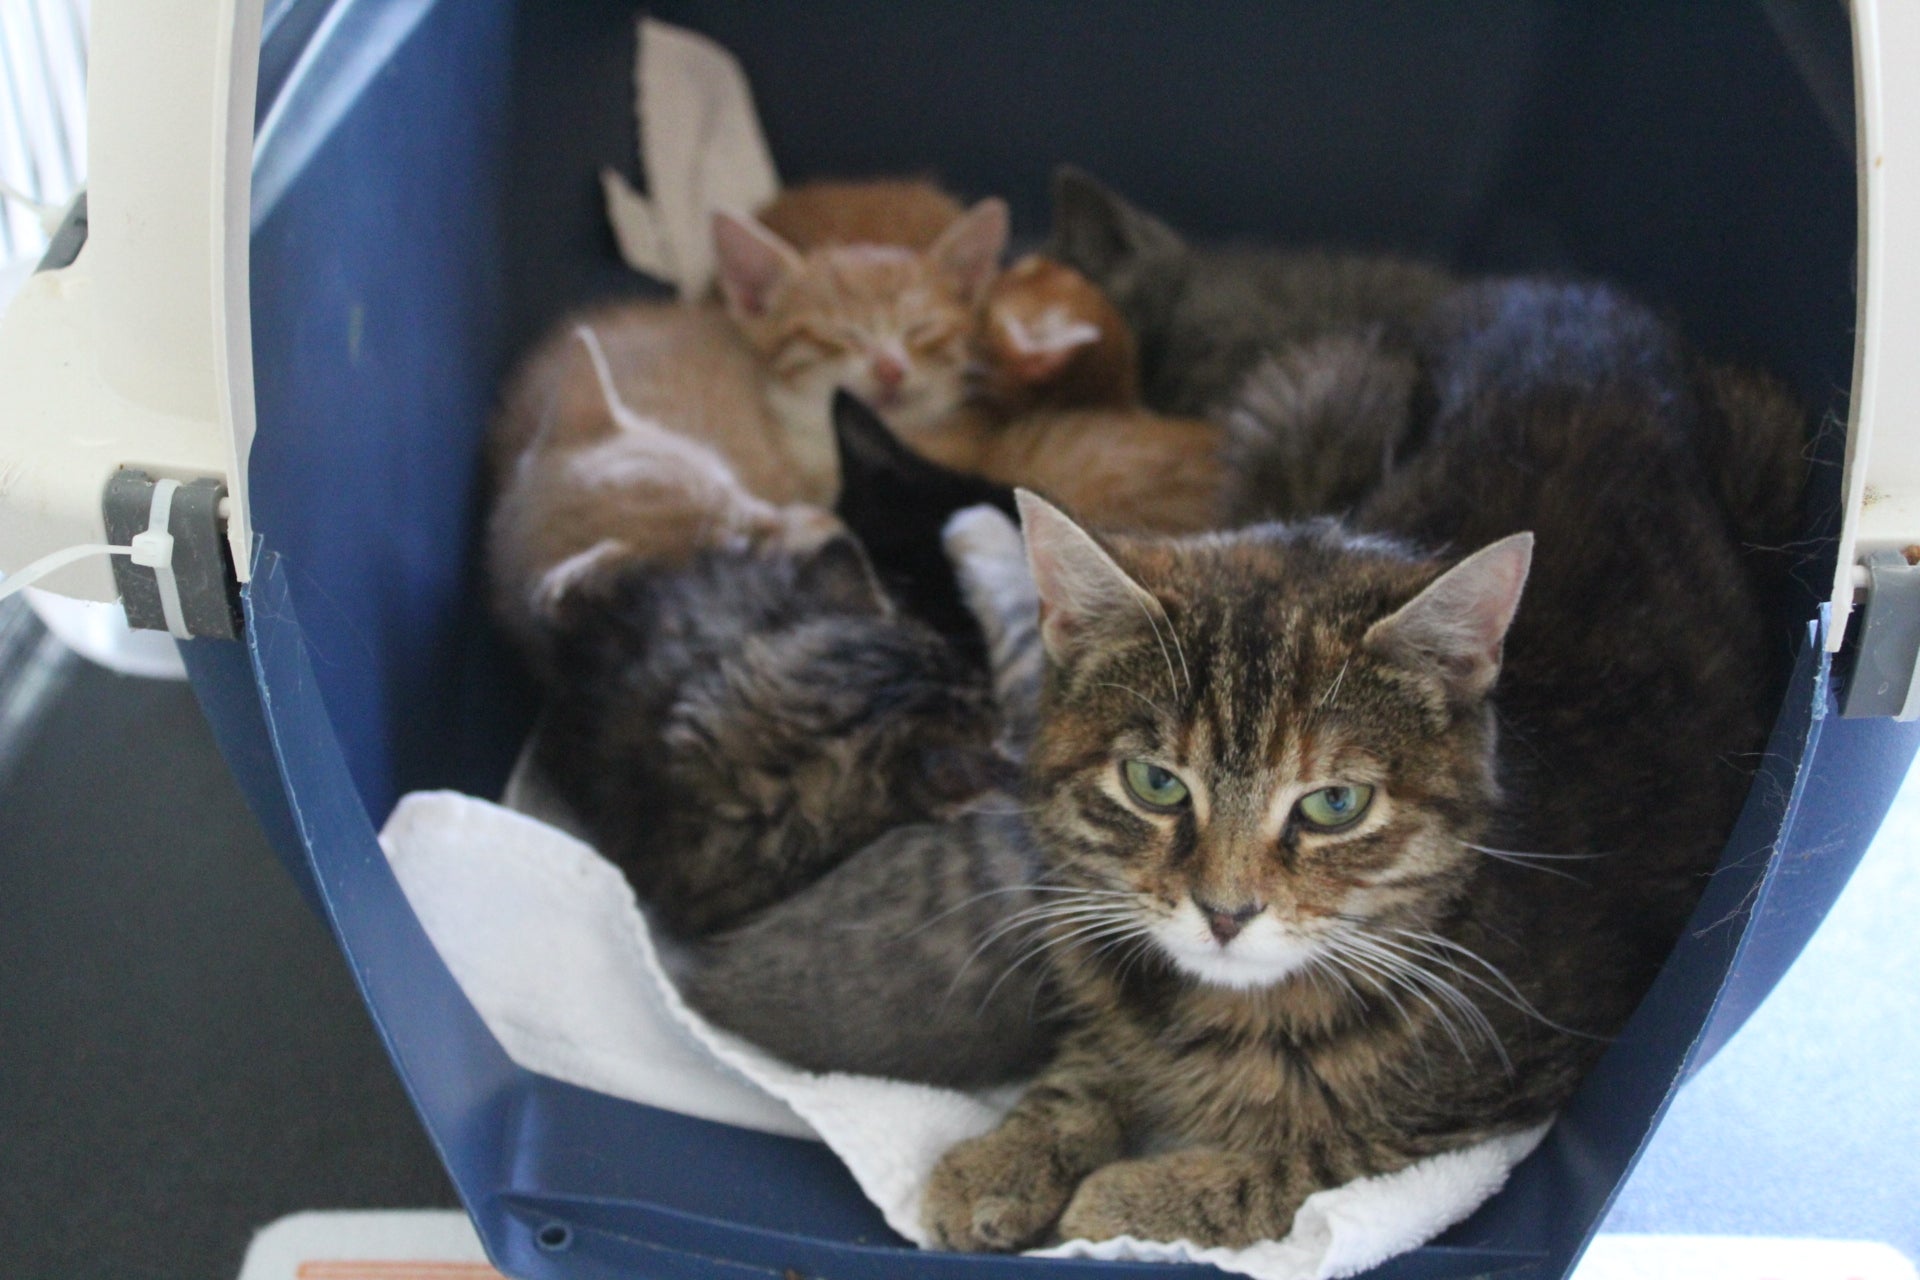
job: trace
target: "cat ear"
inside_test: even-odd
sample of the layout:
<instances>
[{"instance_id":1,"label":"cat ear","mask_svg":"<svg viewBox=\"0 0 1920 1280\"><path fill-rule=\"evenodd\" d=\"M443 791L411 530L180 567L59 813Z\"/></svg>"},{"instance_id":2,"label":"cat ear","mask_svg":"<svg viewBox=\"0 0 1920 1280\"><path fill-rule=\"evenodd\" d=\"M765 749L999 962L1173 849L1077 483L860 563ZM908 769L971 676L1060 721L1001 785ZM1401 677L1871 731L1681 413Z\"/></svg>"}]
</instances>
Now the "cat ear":
<instances>
[{"instance_id":1,"label":"cat ear","mask_svg":"<svg viewBox=\"0 0 1920 1280\"><path fill-rule=\"evenodd\" d=\"M795 569L794 590L797 596L834 612L887 617L893 614L892 602L881 586L860 543L851 534L841 533L831 537L818 548L803 555Z\"/></svg>"},{"instance_id":2,"label":"cat ear","mask_svg":"<svg viewBox=\"0 0 1920 1280\"><path fill-rule=\"evenodd\" d=\"M1053 227L1045 253L1080 271L1096 284L1106 286L1138 260L1183 255L1187 245L1168 225L1134 207L1079 168L1062 166L1055 170L1053 189Z\"/></svg>"},{"instance_id":3,"label":"cat ear","mask_svg":"<svg viewBox=\"0 0 1920 1280\"><path fill-rule=\"evenodd\" d=\"M1156 629L1167 621L1163 605L1133 580L1089 534L1056 507L1024 488L1015 492L1035 587L1039 596L1041 640L1050 657L1064 665L1090 637L1139 629L1143 623Z\"/></svg>"},{"instance_id":4,"label":"cat ear","mask_svg":"<svg viewBox=\"0 0 1920 1280\"><path fill-rule=\"evenodd\" d=\"M843 387L835 390L831 403L831 417L843 473L858 471L886 474L900 470L914 457L866 401Z\"/></svg>"},{"instance_id":5,"label":"cat ear","mask_svg":"<svg viewBox=\"0 0 1920 1280\"><path fill-rule=\"evenodd\" d=\"M1476 702L1490 690L1500 671L1504 638L1516 612L1531 563L1534 540L1532 533L1517 533L1481 549L1448 570L1406 605L1368 629L1362 645L1368 650L1401 666L1437 671L1454 702Z\"/></svg>"},{"instance_id":6,"label":"cat ear","mask_svg":"<svg viewBox=\"0 0 1920 1280\"><path fill-rule=\"evenodd\" d=\"M872 518L884 518L895 531L900 527L902 504L912 504L917 515L937 507L941 516L965 506L988 503L1010 513L1015 509L1012 489L928 459L903 443L867 403L844 389L836 390L832 403L832 417L841 468L842 486L834 511L858 534L866 536L865 522Z\"/></svg>"},{"instance_id":7,"label":"cat ear","mask_svg":"<svg viewBox=\"0 0 1920 1280\"><path fill-rule=\"evenodd\" d=\"M928 251L933 262L957 278L968 301L978 301L997 274L1009 237L1009 212L1005 201L990 197L974 205L944 230Z\"/></svg>"},{"instance_id":8,"label":"cat ear","mask_svg":"<svg viewBox=\"0 0 1920 1280\"><path fill-rule=\"evenodd\" d=\"M1043 383L1055 377L1081 349L1099 342L1103 335L1100 327L1088 321L1070 319L1056 309L1043 314L1031 328L1017 315L1008 314L997 317L998 327L1005 338L1007 370L1020 382L1030 385Z\"/></svg>"},{"instance_id":9,"label":"cat ear","mask_svg":"<svg viewBox=\"0 0 1920 1280\"><path fill-rule=\"evenodd\" d=\"M730 311L740 318L763 317L775 290L803 268L802 256L790 245L754 219L720 211L712 216L712 230L719 283Z\"/></svg>"}]
</instances>

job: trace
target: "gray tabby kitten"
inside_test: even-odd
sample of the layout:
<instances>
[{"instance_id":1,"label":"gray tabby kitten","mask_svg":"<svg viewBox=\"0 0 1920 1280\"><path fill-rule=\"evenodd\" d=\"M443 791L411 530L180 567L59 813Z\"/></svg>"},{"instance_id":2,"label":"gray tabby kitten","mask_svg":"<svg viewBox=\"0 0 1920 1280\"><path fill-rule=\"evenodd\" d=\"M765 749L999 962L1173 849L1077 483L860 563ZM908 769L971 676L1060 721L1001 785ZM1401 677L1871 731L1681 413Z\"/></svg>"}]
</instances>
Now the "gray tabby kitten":
<instances>
[{"instance_id":1,"label":"gray tabby kitten","mask_svg":"<svg viewBox=\"0 0 1920 1280\"><path fill-rule=\"evenodd\" d=\"M1229 426L1228 471L1253 484L1275 517L1344 510L1368 493L1407 445L1417 373L1412 333L1454 281L1432 265L1375 254L1191 248L1175 231L1070 166L1055 175L1053 228L1046 252L1081 272L1107 292L1137 338L1144 402L1162 413L1210 418ZM1280 414L1294 424L1288 436L1261 427Z\"/></svg>"},{"instance_id":2,"label":"gray tabby kitten","mask_svg":"<svg viewBox=\"0 0 1920 1280\"><path fill-rule=\"evenodd\" d=\"M1188 538L1094 538L1039 500L1022 501L1049 671L1025 795L1047 882L1083 891L1073 923L1054 927L1049 959L1070 1022L1059 1052L998 1129L946 1153L924 1198L924 1222L953 1249L1013 1250L1052 1238L1132 1236L1234 1247L1284 1235L1307 1194L1549 1119L1635 1007L1695 903L1745 795L1785 648L1769 639L1736 536L1742 523L1700 462L1730 440L1774 438L1740 420L1741 396L1703 395L1676 338L1643 309L1603 288L1519 282L1463 289L1438 306L1416 349L1432 380L1427 443L1343 524L1324 520ZM1796 485L1792 453L1761 473ZM1790 505L1790 494L1751 495L1754 510Z\"/></svg>"},{"instance_id":3,"label":"gray tabby kitten","mask_svg":"<svg viewBox=\"0 0 1920 1280\"><path fill-rule=\"evenodd\" d=\"M612 559L572 577L539 622L548 704L532 753L534 770L602 854L619 866L659 919L675 934L693 938L732 926L802 888L890 828L939 817L1006 779L1010 767L993 743L994 719L986 685L931 628L901 615L878 585L857 542L840 534L811 552L704 550L677 571Z\"/></svg>"},{"instance_id":4,"label":"gray tabby kitten","mask_svg":"<svg viewBox=\"0 0 1920 1280\"><path fill-rule=\"evenodd\" d=\"M884 835L787 900L691 949L676 979L689 1003L711 1021L808 1070L850 1072L955 1087L989 1086L1029 1075L1047 1059L1057 1030L1043 965L1036 963L1037 930L1058 892L1038 883L1038 866L1017 798L1003 790L984 795L947 820L900 827ZM999 511L983 507L962 512L950 523L945 541L964 595L987 638L1002 721L1001 748L1012 760L1022 758L1032 730L1042 668L1037 601L1019 533Z\"/></svg>"}]
</instances>

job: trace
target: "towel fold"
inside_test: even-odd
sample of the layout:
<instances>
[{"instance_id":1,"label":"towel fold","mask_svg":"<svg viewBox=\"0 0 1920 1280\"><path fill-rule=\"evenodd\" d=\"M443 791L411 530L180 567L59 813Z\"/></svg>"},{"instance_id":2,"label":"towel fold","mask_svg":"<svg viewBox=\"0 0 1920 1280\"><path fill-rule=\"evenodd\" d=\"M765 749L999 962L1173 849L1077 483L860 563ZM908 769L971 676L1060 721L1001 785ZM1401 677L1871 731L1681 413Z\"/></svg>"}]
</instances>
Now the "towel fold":
<instances>
[{"instance_id":1,"label":"towel fold","mask_svg":"<svg viewBox=\"0 0 1920 1280\"><path fill-rule=\"evenodd\" d=\"M939 1157L954 1143L992 1129L1018 1096L1017 1087L970 1094L899 1081L799 1071L705 1022L682 1001L667 976L672 966L623 876L586 844L546 822L456 792L405 796L382 831L381 842L406 895L462 989L512 1059L526 1069L606 1094L725 1123L827 1142L898 1234L924 1246L918 1208L924 1187ZM1044 1256L1209 1263L1264 1280L1304 1280L1351 1275L1423 1242L1468 1214L1503 1184L1509 1169L1536 1145L1545 1127L1425 1160L1405 1170L1318 1193L1305 1202L1287 1239L1240 1250L1200 1249L1184 1242L1076 1241L1042 1252Z\"/></svg>"}]
</instances>

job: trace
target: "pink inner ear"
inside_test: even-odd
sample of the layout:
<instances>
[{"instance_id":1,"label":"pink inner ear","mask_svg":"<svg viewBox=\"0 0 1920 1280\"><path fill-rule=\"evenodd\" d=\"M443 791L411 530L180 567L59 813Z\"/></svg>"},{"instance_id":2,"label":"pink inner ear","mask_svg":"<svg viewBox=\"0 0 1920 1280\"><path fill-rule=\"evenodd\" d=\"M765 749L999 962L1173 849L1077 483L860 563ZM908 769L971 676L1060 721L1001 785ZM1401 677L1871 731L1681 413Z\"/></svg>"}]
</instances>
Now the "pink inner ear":
<instances>
[{"instance_id":1,"label":"pink inner ear","mask_svg":"<svg viewBox=\"0 0 1920 1280\"><path fill-rule=\"evenodd\" d=\"M1073 351L1096 342L1101 338L1101 329L1091 322L1071 319L1061 307L1055 305L1042 313L1031 326L1015 315L1001 315L999 323L1011 347L1022 356L1055 355L1063 358Z\"/></svg>"},{"instance_id":2,"label":"pink inner ear","mask_svg":"<svg viewBox=\"0 0 1920 1280\"><path fill-rule=\"evenodd\" d=\"M1430 663L1443 672L1456 697L1471 699L1483 696L1499 674L1504 639L1517 610L1531 562L1534 537L1528 532L1509 536L1474 553L1435 580L1412 601L1368 630L1366 645L1403 661Z\"/></svg>"},{"instance_id":3,"label":"pink inner ear","mask_svg":"<svg viewBox=\"0 0 1920 1280\"><path fill-rule=\"evenodd\" d=\"M1101 546L1067 515L1027 490L1015 491L1031 568L1040 602L1041 642L1055 661L1067 661L1076 642L1094 630L1118 632L1144 626L1157 628L1166 618L1160 603L1128 575Z\"/></svg>"},{"instance_id":4,"label":"pink inner ear","mask_svg":"<svg viewBox=\"0 0 1920 1280\"><path fill-rule=\"evenodd\" d=\"M741 315L755 318L765 315L773 294L798 265L798 254L758 223L720 211L711 220L720 286L731 309Z\"/></svg>"}]
</instances>

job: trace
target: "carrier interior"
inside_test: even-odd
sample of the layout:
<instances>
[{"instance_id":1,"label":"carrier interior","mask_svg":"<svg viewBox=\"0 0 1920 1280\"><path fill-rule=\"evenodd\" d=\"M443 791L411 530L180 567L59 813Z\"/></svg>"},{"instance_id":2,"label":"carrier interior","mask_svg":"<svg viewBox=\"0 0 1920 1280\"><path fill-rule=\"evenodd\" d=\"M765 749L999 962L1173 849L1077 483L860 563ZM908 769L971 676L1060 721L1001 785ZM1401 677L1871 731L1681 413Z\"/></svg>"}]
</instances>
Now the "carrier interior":
<instances>
[{"instance_id":1,"label":"carrier interior","mask_svg":"<svg viewBox=\"0 0 1920 1280\"><path fill-rule=\"evenodd\" d=\"M661 0L650 14L713 36L743 62L784 178L930 172L968 199L997 193L1011 201L1019 245L1045 235L1050 170L1073 161L1196 240L1339 246L1426 255L1467 272L1550 272L1615 280L1666 312L1706 351L1776 370L1820 413L1842 405L1853 359L1855 207L1851 43L1842 5L1611 6L1495 0L1440 7L1289 2L1219 6L839 2L794 8L731 0ZM620 262L603 214L597 170L612 164L639 182L631 89L636 11L630 0L287 3L268 5L261 99L252 273L259 423L252 465L255 518L304 641L306 660L360 806L376 828L404 791L438 786L496 795L534 711L530 688L485 617L475 547L485 504L477 453L497 384L516 352L570 307L647 287ZM625 1105L610 1112L555 1090L522 1098L499 1152L498 1179L528 1204L549 1192L569 1203L648 1203L607 1229L717 1251L701 1223L878 1248L893 1240L830 1161L802 1147ZM1579 1236L1638 1142L1600 1143L1581 1206L1553 1207L1553 1180L1521 1185L1448 1236L1449 1243L1534 1251L1526 1214L1563 1218L1555 1239ZM1818 467L1808 534L1833 531L1839 468ZM564 1153L595 1142L625 1143L621 1172L586 1175ZM1783 623L1781 645L1800 644L1820 586L1810 584L1805 615Z\"/></svg>"}]
</instances>

